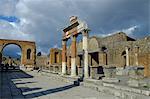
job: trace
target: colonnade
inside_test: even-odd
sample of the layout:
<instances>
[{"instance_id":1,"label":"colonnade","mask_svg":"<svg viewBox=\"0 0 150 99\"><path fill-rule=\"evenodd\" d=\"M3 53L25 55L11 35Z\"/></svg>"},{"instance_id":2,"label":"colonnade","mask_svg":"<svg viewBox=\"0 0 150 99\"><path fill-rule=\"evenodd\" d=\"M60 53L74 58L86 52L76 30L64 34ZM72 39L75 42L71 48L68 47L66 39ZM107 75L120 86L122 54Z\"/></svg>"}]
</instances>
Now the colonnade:
<instances>
[{"instance_id":1,"label":"colonnade","mask_svg":"<svg viewBox=\"0 0 150 99\"><path fill-rule=\"evenodd\" d=\"M84 77L87 78L89 77L89 73L88 60L88 32L84 26L80 27L77 26L80 25L80 24L78 24L78 22L77 17L72 16L70 22L71 20L71 25L64 29L67 29L63 31L65 31L64 34L65 35L62 40L62 73L64 76L67 72L67 43L68 39L72 38L71 39L71 75L72 77L77 76L77 72L75 71L77 71L76 60L77 53L76 40L78 35L81 34L82 34L83 38L83 51L84 65L83 63L84 67L83 65L84 73ZM75 26L77 23L78 25L76 26Z\"/></svg>"},{"instance_id":2,"label":"colonnade","mask_svg":"<svg viewBox=\"0 0 150 99\"><path fill-rule=\"evenodd\" d=\"M135 55L134 60L134 65L138 66L139 65L138 60L138 54L139 48L140 47L136 46L134 48L134 57ZM126 66L129 66L130 64L130 62L129 59L130 61L129 56L129 48L127 47L125 47L126 57Z\"/></svg>"}]
</instances>

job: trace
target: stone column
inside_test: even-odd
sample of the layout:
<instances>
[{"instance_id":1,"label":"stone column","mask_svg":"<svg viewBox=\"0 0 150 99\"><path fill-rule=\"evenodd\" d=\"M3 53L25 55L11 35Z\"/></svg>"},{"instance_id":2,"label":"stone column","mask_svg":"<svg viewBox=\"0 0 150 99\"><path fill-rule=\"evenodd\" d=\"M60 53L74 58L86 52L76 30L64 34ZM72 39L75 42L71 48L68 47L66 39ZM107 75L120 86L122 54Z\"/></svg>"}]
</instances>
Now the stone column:
<instances>
[{"instance_id":1,"label":"stone column","mask_svg":"<svg viewBox=\"0 0 150 99\"><path fill-rule=\"evenodd\" d=\"M67 49L66 44L66 40L63 40L62 43L62 74L65 75L66 73L66 55Z\"/></svg>"},{"instance_id":2,"label":"stone column","mask_svg":"<svg viewBox=\"0 0 150 99\"><path fill-rule=\"evenodd\" d=\"M72 36L71 50L71 76L76 76L76 36Z\"/></svg>"},{"instance_id":3,"label":"stone column","mask_svg":"<svg viewBox=\"0 0 150 99\"><path fill-rule=\"evenodd\" d=\"M125 47L126 55L126 66L129 66L129 52L128 47Z\"/></svg>"},{"instance_id":4,"label":"stone column","mask_svg":"<svg viewBox=\"0 0 150 99\"><path fill-rule=\"evenodd\" d=\"M89 72L88 59L88 32L87 31L83 31L82 35L83 33L83 44L84 56L83 55L84 61L84 76L85 78L89 78Z\"/></svg>"},{"instance_id":5,"label":"stone column","mask_svg":"<svg viewBox=\"0 0 150 99\"><path fill-rule=\"evenodd\" d=\"M138 62L138 53L139 47L137 46L135 46L135 65L138 66L139 65Z\"/></svg>"}]
</instances>

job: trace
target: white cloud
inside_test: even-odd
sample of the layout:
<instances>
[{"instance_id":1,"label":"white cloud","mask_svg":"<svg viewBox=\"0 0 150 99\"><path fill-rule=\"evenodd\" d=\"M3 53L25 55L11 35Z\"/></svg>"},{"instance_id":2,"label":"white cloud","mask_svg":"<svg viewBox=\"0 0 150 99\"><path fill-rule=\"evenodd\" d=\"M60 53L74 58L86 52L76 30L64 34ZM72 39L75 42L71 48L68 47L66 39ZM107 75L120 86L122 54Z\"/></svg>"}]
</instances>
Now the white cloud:
<instances>
[{"instance_id":1,"label":"white cloud","mask_svg":"<svg viewBox=\"0 0 150 99\"><path fill-rule=\"evenodd\" d=\"M110 36L117 33L122 32L126 33L128 36L133 36L136 30L139 29L139 26L137 25L133 26L131 26L131 27L119 30L117 30L111 33L99 34L99 36L103 37Z\"/></svg>"},{"instance_id":2,"label":"white cloud","mask_svg":"<svg viewBox=\"0 0 150 99\"><path fill-rule=\"evenodd\" d=\"M29 40L33 41L35 39L31 36L33 35L30 35L21 31L20 29L20 25L16 23L9 22L5 21L0 21L0 31L1 29L0 33L0 37L4 39L10 39L25 40Z\"/></svg>"},{"instance_id":3,"label":"white cloud","mask_svg":"<svg viewBox=\"0 0 150 99\"><path fill-rule=\"evenodd\" d=\"M136 25L134 26L132 26L126 29L123 29L122 32L124 32L128 35L133 35L133 33L140 27Z\"/></svg>"},{"instance_id":4,"label":"white cloud","mask_svg":"<svg viewBox=\"0 0 150 99\"><path fill-rule=\"evenodd\" d=\"M17 52L17 55L21 56L23 54L21 52Z\"/></svg>"},{"instance_id":5,"label":"white cloud","mask_svg":"<svg viewBox=\"0 0 150 99\"><path fill-rule=\"evenodd\" d=\"M69 22L69 17L73 15L77 15L80 18L86 21L89 26L91 30L91 35L96 32L96 35L100 35L101 31L103 33L102 36L112 35L113 30L119 31L123 31L130 35L134 35L138 37L140 34L140 32L147 32L148 17L146 12L148 11L148 0L0 0L0 14L13 15L17 16L21 21L19 24L0 22L0 37L3 38L16 39L31 40L35 40L37 45L37 51L40 47L40 50L44 52L48 52L50 47L61 47L62 32L61 29L65 27ZM142 31L138 31L136 34L134 34L134 30L135 32L137 27L138 28ZM139 23L140 27L141 28L135 25ZM101 30L99 30L99 27L101 27ZM15 1L15 3L13 2L11 1ZM56 45L57 43L57 46L53 46Z\"/></svg>"}]
</instances>

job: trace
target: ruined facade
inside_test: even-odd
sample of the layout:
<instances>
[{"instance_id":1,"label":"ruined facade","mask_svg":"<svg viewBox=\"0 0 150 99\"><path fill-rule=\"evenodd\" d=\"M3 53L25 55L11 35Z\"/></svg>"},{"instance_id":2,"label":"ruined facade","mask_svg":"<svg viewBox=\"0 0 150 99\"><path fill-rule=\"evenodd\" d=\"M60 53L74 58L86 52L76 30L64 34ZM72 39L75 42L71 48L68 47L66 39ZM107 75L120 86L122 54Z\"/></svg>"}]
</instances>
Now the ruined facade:
<instances>
[{"instance_id":1,"label":"ruined facade","mask_svg":"<svg viewBox=\"0 0 150 99\"><path fill-rule=\"evenodd\" d=\"M51 49L50 50L50 65L57 64L61 64L62 60L61 62L62 59L61 54L61 50L57 48L53 48Z\"/></svg>"},{"instance_id":2,"label":"ruined facade","mask_svg":"<svg viewBox=\"0 0 150 99\"><path fill-rule=\"evenodd\" d=\"M142 39L136 40L127 36L125 33L120 32L115 34L114 35L102 38L94 36L89 38L88 43L88 55L90 71L90 76L93 77L100 72L99 69L101 66L104 67L109 65L110 66L121 67L125 68L127 66L144 66L144 76L150 76L150 61L149 63L150 57L150 37L146 37ZM79 67L81 67L82 59L82 52L81 54L82 48L82 42L79 42L77 45L77 49L78 55L77 53L78 58L76 64Z\"/></svg>"},{"instance_id":3,"label":"ruined facade","mask_svg":"<svg viewBox=\"0 0 150 99\"><path fill-rule=\"evenodd\" d=\"M61 72L61 68L62 58L61 54L62 56L62 51L60 49L56 48L51 48L50 51L50 59L49 60L50 64L49 62L50 69L51 71L60 72Z\"/></svg>"},{"instance_id":4,"label":"ruined facade","mask_svg":"<svg viewBox=\"0 0 150 99\"><path fill-rule=\"evenodd\" d=\"M38 67L44 69L48 69L49 67L49 57L46 55L42 55L40 56L36 56L36 67Z\"/></svg>"},{"instance_id":5,"label":"ruined facade","mask_svg":"<svg viewBox=\"0 0 150 99\"><path fill-rule=\"evenodd\" d=\"M114 66L118 68L120 68L118 67L124 68L128 66L144 66L144 76L150 76L150 37L144 37L146 38L136 40L127 36L125 33L121 32L120 32L107 37L99 37L93 36L88 39L88 64L90 69L89 73L91 78L95 78L98 76L96 75L102 74L103 70L101 69L107 66ZM78 75L82 75L83 69L83 58L82 45L82 41L76 44L77 47L76 62L77 71L76 71ZM66 57L67 63L67 73L70 74L71 68L71 47L70 45L67 49L67 59Z\"/></svg>"},{"instance_id":6,"label":"ruined facade","mask_svg":"<svg viewBox=\"0 0 150 99\"><path fill-rule=\"evenodd\" d=\"M36 63L35 58L36 60L36 47L35 42L28 41L14 40L0 39L0 54L1 52L0 57L1 55L0 60L2 60L2 54L4 47L5 47L10 44L14 44L20 47L22 53L21 56L21 65L23 65L29 68L32 68Z\"/></svg>"}]
</instances>

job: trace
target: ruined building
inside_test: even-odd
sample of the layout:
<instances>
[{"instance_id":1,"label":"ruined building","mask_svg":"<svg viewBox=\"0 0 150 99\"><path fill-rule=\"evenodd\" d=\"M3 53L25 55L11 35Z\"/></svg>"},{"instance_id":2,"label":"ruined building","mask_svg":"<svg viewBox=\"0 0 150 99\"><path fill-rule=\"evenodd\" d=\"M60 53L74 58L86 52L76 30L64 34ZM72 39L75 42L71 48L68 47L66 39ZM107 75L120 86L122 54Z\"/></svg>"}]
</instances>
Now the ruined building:
<instances>
[{"instance_id":1,"label":"ruined building","mask_svg":"<svg viewBox=\"0 0 150 99\"><path fill-rule=\"evenodd\" d=\"M62 61L61 50L57 48L53 48L51 49L50 50L50 61L49 66L50 64L50 70L53 71L57 72L61 72L61 63Z\"/></svg>"},{"instance_id":2,"label":"ruined building","mask_svg":"<svg viewBox=\"0 0 150 99\"><path fill-rule=\"evenodd\" d=\"M96 78L103 72L102 69L103 68L107 66L114 66L118 68L120 68L118 67L124 68L128 66L142 66L144 67L144 71L143 75L146 76L150 76L150 38L149 36L142 39L140 39L136 40L126 35L125 33L121 32L119 33L117 33L110 36L105 37L101 37L93 36L88 38L88 61L89 69L90 73L89 73L91 78ZM82 66L83 68L83 58L82 41L78 43L76 43L77 50L76 57L76 65L77 71L76 71L78 75L81 75L83 71ZM55 63L56 66L57 62L59 64L61 63L60 56L59 58L57 52L58 54L58 49L52 49L51 52L51 59L50 57L51 64ZM68 46L67 49L67 58L66 56L67 64L67 73L70 74L71 68L71 46ZM59 67L60 68L61 68L60 64ZM61 52L61 51L59 52L60 54ZM51 62L54 61L56 62Z\"/></svg>"}]
</instances>

